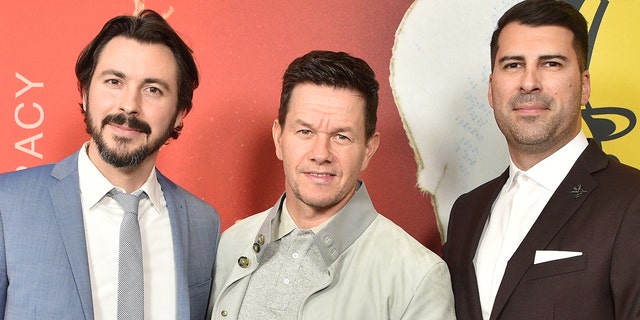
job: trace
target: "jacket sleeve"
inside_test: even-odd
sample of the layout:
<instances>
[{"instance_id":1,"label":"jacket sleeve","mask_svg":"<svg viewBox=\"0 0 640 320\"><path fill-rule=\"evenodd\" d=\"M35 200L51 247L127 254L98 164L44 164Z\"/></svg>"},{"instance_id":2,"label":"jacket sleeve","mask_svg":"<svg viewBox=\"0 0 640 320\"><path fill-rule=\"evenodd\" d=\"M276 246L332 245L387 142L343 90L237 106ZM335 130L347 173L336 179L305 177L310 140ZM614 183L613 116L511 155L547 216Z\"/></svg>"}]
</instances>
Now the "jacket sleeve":
<instances>
[{"instance_id":1,"label":"jacket sleeve","mask_svg":"<svg viewBox=\"0 0 640 320\"><path fill-rule=\"evenodd\" d=\"M612 294L615 308L615 313L616 319L640 319L640 276L638 276L638 270L640 270L640 194L636 194L635 198L631 202L626 211L618 230L612 254L611 268L610 273Z\"/></svg>"},{"instance_id":2,"label":"jacket sleeve","mask_svg":"<svg viewBox=\"0 0 640 320\"><path fill-rule=\"evenodd\" d=\"M426 273L419 286L414 296L402 318L404 320L418 319L427 320L446 320L455 319L454 301L449 272L446 263L440 262L431 267Z\"/></svg>"}]
</instances>

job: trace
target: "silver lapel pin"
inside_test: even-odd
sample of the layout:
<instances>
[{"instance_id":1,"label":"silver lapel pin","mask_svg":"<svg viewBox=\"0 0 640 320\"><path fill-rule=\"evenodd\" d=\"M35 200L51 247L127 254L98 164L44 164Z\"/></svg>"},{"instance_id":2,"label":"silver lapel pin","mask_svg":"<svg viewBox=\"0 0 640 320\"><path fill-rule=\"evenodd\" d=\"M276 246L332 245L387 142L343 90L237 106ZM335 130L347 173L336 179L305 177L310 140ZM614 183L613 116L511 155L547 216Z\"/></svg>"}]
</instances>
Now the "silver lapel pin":
<instances>
[{"instance_id":1,"label":"silver lapel pin","mask_svg":"<svg viewBox=\"0 0 640 320\"><path fill-rule=\"evenodd\" d=\"M574 199L580 198L583 194L588 192L588 190L585 190L583 189L581 184L577 185L579 186L573 187L571 194L572 194Z\"/></svg>"}]
</instances>

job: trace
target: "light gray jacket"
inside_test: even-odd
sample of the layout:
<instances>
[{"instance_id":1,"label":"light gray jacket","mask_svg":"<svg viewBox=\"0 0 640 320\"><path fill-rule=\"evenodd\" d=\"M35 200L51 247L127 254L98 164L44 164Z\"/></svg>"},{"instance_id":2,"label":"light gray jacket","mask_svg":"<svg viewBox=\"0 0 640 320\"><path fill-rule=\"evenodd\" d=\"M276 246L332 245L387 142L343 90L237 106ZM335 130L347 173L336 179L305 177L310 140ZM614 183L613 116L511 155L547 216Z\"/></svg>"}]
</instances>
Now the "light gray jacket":
<instances>
[{"instance_id":1,"label":"light gray jacket","mask_svg":"<svg viewBox=\"0 0 640 320\"><path fill-rule=\"evenodd\" d=\"M330 275L329 282L322 284L303 303L297 319L365 319L369 320L382 319L455 319L453 303L453 297L448 269L442 259L422 245L394 223L376 212L364 185L360 183L357 192L345 207L316 235L315 239ZM216 260L213 300L212 319L237 319L251 275L259 266L262 254L276 233L272 226L276 226L284 194L273 208L240 221L230 228L222 235Z\"/></svg>"}]
</instances>

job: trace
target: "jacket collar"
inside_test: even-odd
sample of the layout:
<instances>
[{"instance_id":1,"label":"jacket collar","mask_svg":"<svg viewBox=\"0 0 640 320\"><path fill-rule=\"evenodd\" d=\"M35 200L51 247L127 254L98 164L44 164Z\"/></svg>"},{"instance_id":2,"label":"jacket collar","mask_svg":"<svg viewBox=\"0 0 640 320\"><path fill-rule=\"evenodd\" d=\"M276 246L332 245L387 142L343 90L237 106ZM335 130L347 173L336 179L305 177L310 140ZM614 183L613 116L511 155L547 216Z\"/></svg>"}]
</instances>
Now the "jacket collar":
<instances>
[{"instance_id":1,"label":"jacket collar","mask_svg":"<svg viewBox=\"0 0 640 320\"><path fill-rule=\"evenodd\" d=\"M345 252L362 234L378 215L367 192L364 182L358 181L356 188L356 192L346 205L333 218L328 224L315 235L314 241L317 245L327 267L333 264L343 252ZM282 204L286 196L284 193L276 203L267 216L254 240L256 244L261 245L268 244L276 239ZM257 253L258 262L261 259L264 249Z\"/></svg>"}]
</instances>

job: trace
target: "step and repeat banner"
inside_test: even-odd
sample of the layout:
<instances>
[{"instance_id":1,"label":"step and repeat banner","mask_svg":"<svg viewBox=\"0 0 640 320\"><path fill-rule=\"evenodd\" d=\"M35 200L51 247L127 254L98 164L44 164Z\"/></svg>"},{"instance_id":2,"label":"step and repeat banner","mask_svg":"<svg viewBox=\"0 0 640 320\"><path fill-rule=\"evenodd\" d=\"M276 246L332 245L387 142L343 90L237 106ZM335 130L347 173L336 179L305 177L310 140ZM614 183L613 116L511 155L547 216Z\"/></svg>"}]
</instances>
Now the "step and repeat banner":
<instances>
[{"instance_id":1,"label":"step and repeat banner","mask_svg":"<svg viewBox=\"0 0 640 320\"><path fill-rule=\"evenodd\" d=\"M478 0L455 1L413 0L243 1L127 0L61 2L41 0L5 2L0 13L0 121L0 173L57 161L78 150L88 138L80 111L74 68L78 54L109 18L147 8L163 14L193 50L201 73L201 86L195 91L194 108L185 120L182 136L161 149L158 167L167 176L216 207L221 213L224 229L244 217L272 206L283 190L282 166L275 156L270 128L277 115L282 74L291 60L313 49L344 51L367 60L375 71L381 85L378 129L381 133L381 146L363 177L377 209L433 250L440 251L449 210L455 197L503 171L508 161L505 142L496 127L486 97L489 68L489 38L498 17L516 1ZM635 1L592 1L572 1L590 20L593 49L591 53L592 99L583 111L584 129L602 145L606 152L631 165L640 166L640 154L634 146L640 139L635 119L640 107L639 25L637 21L640 5Z\"/></svg>"}]
</instances>

